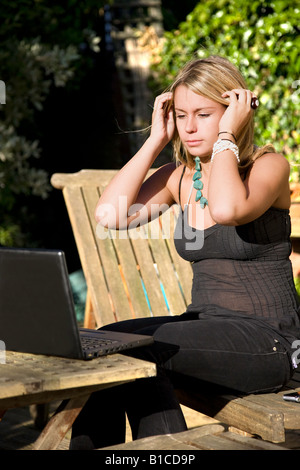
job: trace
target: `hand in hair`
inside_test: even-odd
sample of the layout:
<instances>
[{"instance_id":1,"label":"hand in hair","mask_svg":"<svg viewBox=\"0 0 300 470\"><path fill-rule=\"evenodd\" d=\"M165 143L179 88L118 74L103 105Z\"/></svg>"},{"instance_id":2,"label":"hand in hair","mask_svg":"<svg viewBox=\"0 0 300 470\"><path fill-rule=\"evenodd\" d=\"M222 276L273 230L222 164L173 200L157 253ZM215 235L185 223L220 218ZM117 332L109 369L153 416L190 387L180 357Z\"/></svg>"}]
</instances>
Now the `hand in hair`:
<instances>
[{"instance_id":1,"label":"hand in hair","mask_svg":"<svg viewBox=\"0 0 300 470\"><path fill-rule=\"evenodd\" d=\"M251 107L251 101L255 94L249 90L243 89L234 89L223 93L222 97L229 97L230 102L219 123L219 132L228 131L232 133L237 137L241 131L252 115L253 111Z\"/></svg>"},{"instance_id":2,"label":"hand in hair","mask_svg":"<svg viewBox=\"0 0 300 470\"><path fill-rule=\"evenodd\" d=\"M152 122L150 138L153 139L164 147L172 139L175 129L175 125L173 115L173 109L172 102L173 94L169 92L157 96L154 103L154 107L152 115Z\"/></svg>"}]
</instances>

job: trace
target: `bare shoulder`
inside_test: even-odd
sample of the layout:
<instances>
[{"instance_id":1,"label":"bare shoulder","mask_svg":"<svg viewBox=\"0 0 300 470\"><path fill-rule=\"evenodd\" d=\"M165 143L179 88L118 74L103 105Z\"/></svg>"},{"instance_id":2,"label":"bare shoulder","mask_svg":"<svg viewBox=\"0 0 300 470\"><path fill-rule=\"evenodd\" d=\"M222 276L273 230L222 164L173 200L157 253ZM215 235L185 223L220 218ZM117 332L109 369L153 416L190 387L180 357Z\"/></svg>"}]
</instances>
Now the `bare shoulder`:
<instances>
[{"instance_id":1,"label":"bare shoulder","mask_svg":"<svg viewBox=\"0 0 300 470\"><path fill-rule=\"evenodd\" d=\"M147 184L149 183L154 184L158 184L161 186L167 186L167 183L169 179L172 175L173 173L176 169L176 164L171 162L156 168L152 168L150 169L150 173L148 177L145 182Z\"/></svg>"},{"instance_id":2,"label":"bare shoulder","mask_svg":"<svg viewBox=\"0 0 300 470\"><path fill-rule=\"evenodd\" d=\"M290 168L289 162L282 154L276 153L266 153L257 159L254 164L250 173L248 183L249 189L257 190L259 187L263 193L262 187L269 194L273 194L274 198L271 202L272 206L284 209L290 208L290 188L289 184Z\"/></svg>"},{"instance_id":3,"label":"bare shoulder","mask_svg":"<svg viewBox=\"0 0 300 470\"><path fill-rule=\"evenodd\" d=\"M174 201L176 201L176 203L179 203L179 190L180 180L182 176L185 165L181 164L179 166L175 164L169 178L167 186L170 192L172 193Z\"/></svg>"},{"instance_id":4,"label":"bare shoulder","mask_svg":"<svg viewBox=\"0 0 300 470\"><path fill-rule=\"evenodd\" d=\"M284 178L289 177L290 171L290 166L288 161L282 154L276 153L266 153L260 157L256 160L253 166L253 173L264 171L265 175L273 174L273 176L279 176Z\"/></svg>"},{"instance_id":5,"label":"bare shoulder","mask_svg":"<svg viewBox=\"0 0 300 470\"><path fill-rule=\"evenodd\" d=\"M162 176L171 176L176 169L176 164L175 162L171 162L166 164L165 164L158 168L154 170L154 174L156 174Z\"/></svg>"},{"instance_id":6,"label":"bare shoulder","mask_svg":"<svg viewBox=\"0 0 300 470\"><path fill-rule=\"evenodd\" d=\"M172 196L172 199L178 204L179 186L180 180L184 167L183 163L179 165L174 162L170 162L158 168L152 176L155 178L155 181L160 181L160 184L163 184Z\"/></svg>"}]
</instances>

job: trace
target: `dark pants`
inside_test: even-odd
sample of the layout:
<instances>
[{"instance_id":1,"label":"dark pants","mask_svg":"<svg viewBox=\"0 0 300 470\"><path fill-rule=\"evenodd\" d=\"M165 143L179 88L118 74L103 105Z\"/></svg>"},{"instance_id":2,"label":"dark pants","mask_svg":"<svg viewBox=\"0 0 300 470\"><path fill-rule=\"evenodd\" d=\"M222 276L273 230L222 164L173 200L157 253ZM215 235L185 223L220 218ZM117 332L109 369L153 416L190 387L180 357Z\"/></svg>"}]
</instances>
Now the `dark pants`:
<instances>
[{"instance_id":1,"label":"dark pants","mask_svg":"<svg viewBox=\"0 0 300 470\"><path fill-rule=\"evenodd\" d=\"M145 318L116 323L105 327L105 329L154 335L154 345L131 350L128 355L157 363L158 376L153 378L142 379L93 394L74 424L72 432L71 449L90 448L98 448L124 442L125 434L125 412L131 425L133 439L154 435L180 432L186 430L186 424L173 388L174 377L183 387L187 378L195 380L200 391L201 383L209 383L246 393L261 393L279 390L291 378L291 371L289 354L281 344L280 339L264 328L260 328L249 319L200 316L193 313L186 313L180 316Z\"/></svg>"}]
</instances>

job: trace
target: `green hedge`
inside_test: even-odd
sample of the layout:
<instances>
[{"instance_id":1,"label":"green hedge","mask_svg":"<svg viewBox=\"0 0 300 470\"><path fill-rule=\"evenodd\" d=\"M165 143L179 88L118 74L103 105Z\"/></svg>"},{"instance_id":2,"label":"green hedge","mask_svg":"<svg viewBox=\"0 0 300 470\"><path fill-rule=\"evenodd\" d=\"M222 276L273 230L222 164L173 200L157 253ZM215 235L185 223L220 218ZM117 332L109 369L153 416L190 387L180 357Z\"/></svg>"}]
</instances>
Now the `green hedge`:
<instances>
[{"instance_id":1,"label":"green hedge","mask_svg":"<svg viewBox=\"0 0 300 470\"><path fill-rule=\"evenodd\" d=\"M292 164L291 179L297 179L300 160L299 146L300 140L299 120L300 112L300 38L299 34L300 16L300 4L278 0L271 1L231 0L208 0L198 4L177 30L165 33L159 64L155 65L154 74L161 87L166 87L185 62L193 58L201 58L213 54L225 56L240 68L246 79L249 87L259 96L261 105L257 111L256 128L256 143L260 145L271 141L278 151L286 155Z\"/></svg>"}]
</instances>

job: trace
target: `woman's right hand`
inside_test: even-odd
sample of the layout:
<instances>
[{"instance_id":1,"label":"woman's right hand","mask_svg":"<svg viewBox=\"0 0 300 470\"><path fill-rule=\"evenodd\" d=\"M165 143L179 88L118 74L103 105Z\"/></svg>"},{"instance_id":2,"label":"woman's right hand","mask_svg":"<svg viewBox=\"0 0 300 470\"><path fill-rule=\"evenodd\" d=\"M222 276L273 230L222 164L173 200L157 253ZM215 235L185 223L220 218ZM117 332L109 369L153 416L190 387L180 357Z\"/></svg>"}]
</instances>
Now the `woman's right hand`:
<instances>
[{"instance_id":1,"label":"woman's right hand","mask_svg":"<svg viewBox=\"0 0 300 470\"><path fill-rule=\"evenodd\" d=\"M174 133L175 127L172 105L168 111L169 101L173 99L173 94L170 92L166 92L156 97L154 104L154 107L152 115L152 124L151 129L150 138L157 140L159 144L165 146L172 138Z\"/></svg>"}]
</instances>

